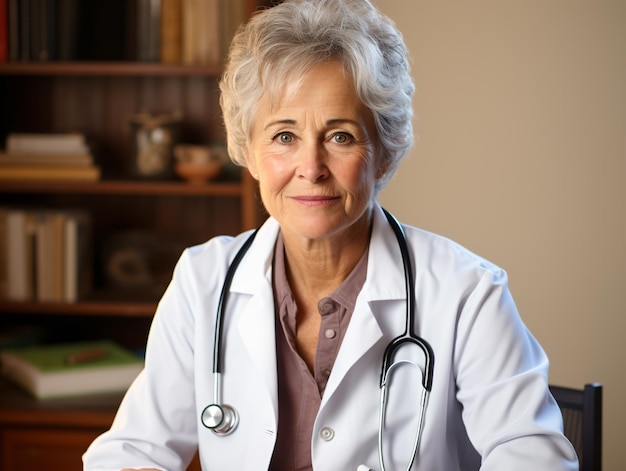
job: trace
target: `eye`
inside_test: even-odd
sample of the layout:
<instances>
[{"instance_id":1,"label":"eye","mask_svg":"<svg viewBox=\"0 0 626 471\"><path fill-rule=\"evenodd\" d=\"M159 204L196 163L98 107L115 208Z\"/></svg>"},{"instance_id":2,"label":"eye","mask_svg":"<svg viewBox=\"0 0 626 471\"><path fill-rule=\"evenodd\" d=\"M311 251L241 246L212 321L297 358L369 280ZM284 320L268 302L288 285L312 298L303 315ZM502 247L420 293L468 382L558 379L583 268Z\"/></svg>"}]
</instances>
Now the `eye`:
<instances>
[{"instance_id":1,"label":"eye","mask_svg":"<svg viewBox=\"0 0 626 471\"><path fill-rule=\"evenodd\" d=\"M337 132L332 135L331 138L332 141L337 144L347 144L353 141L353 137L349 134L344 132Z\"/></svg>"},{"instance_id":2,"label":"eye","mask_svg":"<svg viewBox=\"0 0 626 471\"><path fill-rule=\"evenodd\" d=\"M278 140L279 143L284 144L289 144L293 142L294 141L294 137L291 133L287 132L281 132L274 136L274 140Z\"/></svg>"}]
</instances>

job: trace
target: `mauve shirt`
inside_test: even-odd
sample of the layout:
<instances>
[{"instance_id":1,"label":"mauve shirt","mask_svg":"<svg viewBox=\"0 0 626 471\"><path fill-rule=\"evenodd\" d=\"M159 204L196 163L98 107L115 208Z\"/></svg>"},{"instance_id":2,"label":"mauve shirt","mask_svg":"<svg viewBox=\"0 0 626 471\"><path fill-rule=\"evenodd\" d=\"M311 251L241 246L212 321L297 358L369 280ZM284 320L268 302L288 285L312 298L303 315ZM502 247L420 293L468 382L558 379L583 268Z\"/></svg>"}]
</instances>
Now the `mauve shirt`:
<instances>
[{"instance_id":1,"label":"mauve shirt","mask_svg":"<svg viewBox=\"0 0 626 471\"><path fill-rule=\"evenodd\" d=\"M356 299L366 278L368 251L366 251L351 273L334 292L318 301L318 311L321 317L321 323L315 361L314 374L310 372L305 362L296 350L296 315L297 307L286 277L283 235L279 235L276 245L273 266L273 278L275 302L279 417L276 443L269 469L271 471L312 470L311 445L311 436L315 420L328 379L353 312Z\"/></svg>"}]
</instances>

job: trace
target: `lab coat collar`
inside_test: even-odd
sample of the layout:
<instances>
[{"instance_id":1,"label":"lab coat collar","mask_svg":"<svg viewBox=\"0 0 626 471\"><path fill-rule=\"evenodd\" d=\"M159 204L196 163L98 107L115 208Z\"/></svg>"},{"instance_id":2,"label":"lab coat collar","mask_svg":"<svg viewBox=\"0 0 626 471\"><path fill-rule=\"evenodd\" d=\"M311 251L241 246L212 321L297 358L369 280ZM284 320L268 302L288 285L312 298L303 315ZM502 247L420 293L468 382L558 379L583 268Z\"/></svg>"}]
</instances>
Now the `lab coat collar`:
<instances>
[{"instance_id":1,"label":"lab coat collar","mask_svg":"<svg viewBox=\"0 0 626 471\"><path fill-rule=\"evenodd\" d=\"M366 297L366 301L401 299L405 296L404 276L401 256L395 236L379 204L375 203L373 208L374 218L368 258L367 278L361 294ZM242 261L232 282L231 291L251 295L259 292L259 280L263 279L271 285L271 267L274 248L280 227L275 219L269 218L260 228L253 244L248 253Z\"/></svg>"},{"instance_id":2,"label":"lab coat collar","mask_svg":"<svg viewBox=\"0 0 626 471\"><path fill-rule=\"evenodd\" d=\"M384 336L372 306L376 303L392 300L405 300L405 282L401 256L396 238L380 206L375 203L373 224L368 257L367 278L357 299L353 315L339 352L322 401L322 406L334 392L350 368ZM280 228L276 219L270 218L261 226L254 242L233 278L231 292L252 296L242 313L238 328L252 358L263 377L273 402L276 418L278 397L277 388L274 316L274 303L272 285L272 262L274 247ZM387 309L389 315L402 315L402 311L397 313ZM396 309L403 310L405 305L397 302Z\"/></svg>"},{"instance_id":3,"label":"lab coat collar","mask_svg":"<svg viewBox=\"0 0 626 471\"><path fill-rule=\"evenodd\" d=\"M230 295L248 296L249 300L245 302L237 327L239 333L251 359L264 380L273 410L275 425L278 420L278 400L274 316L274 301L272 285L272 263L274 248L279 229L277 221L271 218L260 227L251 248L242 260L232 280Z\"/></svg>"},{"instance_id":4,"label":"lab coat collar","mask_svg":"<svg viewBox=\"0 0 626 471\"><path fill-rule=\"evenodd\" d=\"M322 400L321 407L325 405L346 377L348 370L376 344L383 339L383 332L376 312L381 310L376 308L374 304L401 299L401 303L392 303L385 307L384 314L394 316L403 316L405 301L405 281L401 255L396 238L380 206L376 204L374 208L374 220L369 248L367 277L363 287L357 299L353 314L334 365Z\"/></svg>"}]
</instances>

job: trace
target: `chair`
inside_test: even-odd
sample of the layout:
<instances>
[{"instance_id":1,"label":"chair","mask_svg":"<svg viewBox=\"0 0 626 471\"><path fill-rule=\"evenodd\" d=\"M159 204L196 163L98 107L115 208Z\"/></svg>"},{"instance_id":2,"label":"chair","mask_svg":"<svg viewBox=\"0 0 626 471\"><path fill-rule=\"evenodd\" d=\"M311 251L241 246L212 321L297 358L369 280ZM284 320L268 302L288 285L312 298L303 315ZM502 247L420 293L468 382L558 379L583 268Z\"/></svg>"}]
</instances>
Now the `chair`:
<instances>
[{"instance_id":1,"label":"chair","mask_svg":"<svg viewBox=\"0 0 626 471\"><path fill-rule=\"evenodd\" d=\"M580 465L580 471L601 471L602 459L602 385L597 383L585 384L583 390L550 385L550 390L561 410L563 417L565 435L572 443L578 454Z\"/></svg>"}]
</instances>

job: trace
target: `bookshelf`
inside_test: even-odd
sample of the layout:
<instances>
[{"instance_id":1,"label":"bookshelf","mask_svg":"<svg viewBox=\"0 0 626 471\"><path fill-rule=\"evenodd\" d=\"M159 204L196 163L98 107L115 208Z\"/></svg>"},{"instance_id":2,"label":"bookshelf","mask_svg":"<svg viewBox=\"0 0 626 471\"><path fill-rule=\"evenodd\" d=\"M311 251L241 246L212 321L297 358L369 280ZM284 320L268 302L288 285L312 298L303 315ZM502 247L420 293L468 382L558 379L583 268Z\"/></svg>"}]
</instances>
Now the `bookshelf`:
<instances>
[{"instance_id":1,"label":"bookshelf","mask_svg":"<svg viewBox=\"0 0 626 471\"><path fill-rule=\"evenodd\" d=\"M235 167L228 167L218 179L205 185L191 185L174 177L159 179L137 177L128 170L133 154L131 116L142 111L157 114L179 111L183 117L180 123L180 142L207 145L222 144L225 138L220 115L217 82L223 67L218 63L200 64L145 62L122 58L113 60L9 61L0 64L0 148L9 133L52 133L81 132L93 146L94 156L103 176L96 182L28 181L0 181L0 207L6 207L85 210L91 215L93 236L91 240L93 290L75 303L0 300L0 337L20 326L38 326L46 341L112 338L127 347L136 349L144 346L152 315L182 247L200 243L217 234L232 234L257 226L264 218L253 179ZM37 402L0 378L0 468L7 471L39 469L60 470L82 469L80 456L90 441L109 426L121 397L116 395ZM159 260L152 288L117 286L107 276L107 254L118 235L141 233L162 250L151 255ZM247 18L257 7L270 6L271 2L262 0L239 0ZM199 469L197 462L189 469Z\"/></svg>"}]
</instances>

